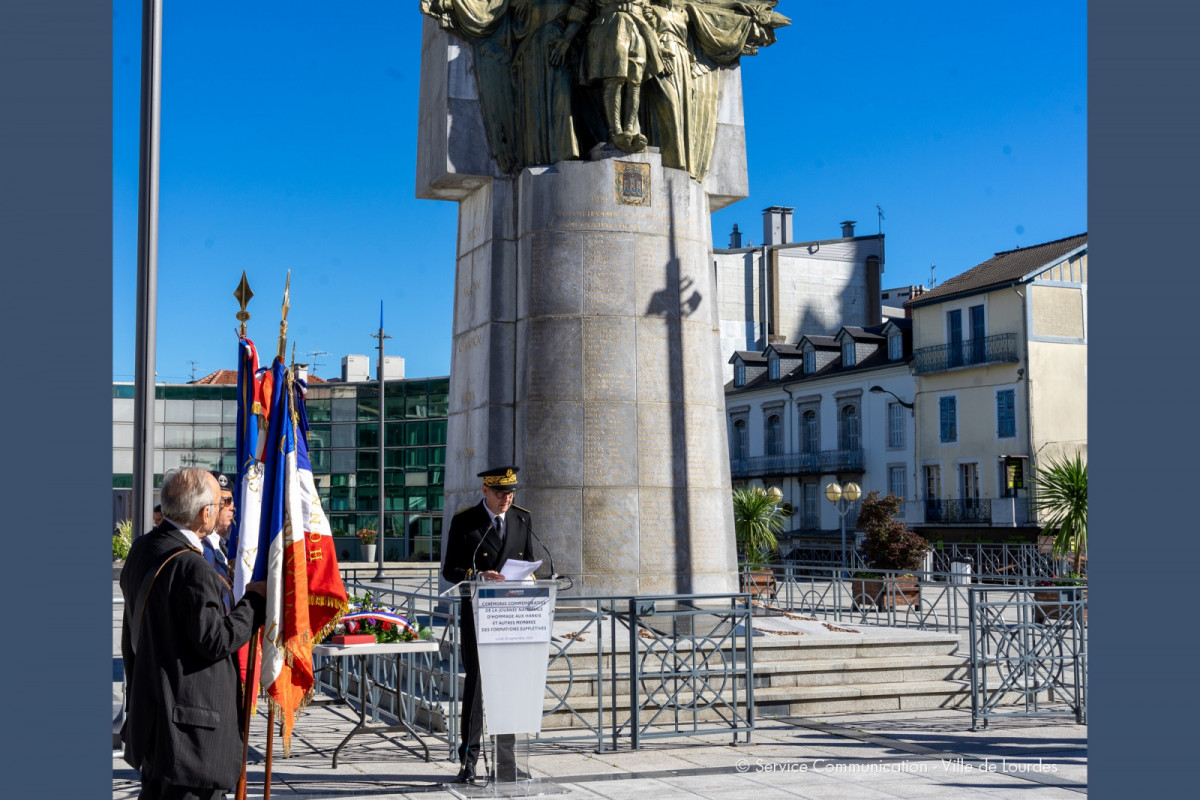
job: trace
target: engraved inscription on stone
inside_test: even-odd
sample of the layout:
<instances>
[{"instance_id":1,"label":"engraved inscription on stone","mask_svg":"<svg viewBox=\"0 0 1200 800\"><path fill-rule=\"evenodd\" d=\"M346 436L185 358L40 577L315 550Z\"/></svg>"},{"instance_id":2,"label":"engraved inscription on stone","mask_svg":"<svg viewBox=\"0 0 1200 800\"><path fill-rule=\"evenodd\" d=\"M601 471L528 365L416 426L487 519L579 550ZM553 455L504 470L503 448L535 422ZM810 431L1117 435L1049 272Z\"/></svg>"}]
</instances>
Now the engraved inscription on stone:
<instances>
[{"instance_id":1,"label":"engraved inscription on stone","mask_svg":"<svg viewBox=\"0 0 1200 800\"><path fill-rule=\"evenodd\" d=\"M518 435L524 439L525 447L522 476L527 476L531 483L577 486L583 483L583 445L579 432L583 423L583 403L558 401L549 403L524 403L518 413Z\"/></svg>"},{"instance_id":2,"label":"engraved inscription on stone","mask_svg":"<svg viewBox=\"0 0 1200 800\"><path fill-rule=\"evenodd\" d=\"M581 323L579 319L550 318L532 320L524 329L528 338L526 352L529 356L524 372L528 381L527 400L533 401L574 400L581 399Z\"/></svg>"},{"instance_id":3,"label":"engraved inscription on stone","mask_svg":"<svg viewBox=\"0 0 1200 800\"><path fill-rule=\"evenodd\" d=\"M635 266L634 255L637 251L637 237L632 234L617 232L583 232L575 234L579 243L581 259L584 269L584 292L585 314L628 315L636 313L633 300Z\"/></svg>"},{"instance_id":4,"label":"engraved inscription on stone","mask_svg":"<svg viewBox=\"0 0 1200 800\"><path fill-rule=\"evenodd\" d=\"M687 563L688 552L681 550L681 540L678 534L680 521L675 515L675 489L643 489L639 493L640 522L643 533L640 550L640 570L644 573L650 572L669 573L679 570Z\"/></svg>"},{"instance_id":5,"label":"engraved inscription on stone","mask_svg":"<svg viewBox=\"0 0 1200 800\"><path fill-rule=\"evenodd\" d=\"M614 161L615 179L615 196L617 203L622 205L645 206L651 206L651 187L650 164Z\"/></svg>"},{"instance_id":6,"label":"engraved inscription on stone","mask_svg":"<svg viewBox=\"0 0 1200 800\"><path fill-rule=\"evenodd\" d=\"M662 403L639 402L638 411L638 446L639 484L645 492L646 487L670 487L683 482L682 464L676 459L676 449L672 440L672 414L681 419L683 414L681 406Z\"/></svg>"},{"instance_id":7,"label":"engraved inscription on stone","mask_svg":"<svg viewBox=\"0 0 1200 800\"><path fill-rule=\"evenodd\" d=\"M682 398L670 396L672 385L678 383L677 376L686 361L678 356L674 360L669 356L673 346L678 353L678 320L671 318L642 318L637 321L637 348L636 353L638 384L638 402L665 402L673 400L677 402Z\"/></svg>"},{"instance_id":8,"label":"engraved inscription on stone","mask_svg":"<svg viewBox=\"0 0 1200 800\"><path fill-rule=\"evenodd\" d=\"M577 314L583 311L584 284L582 278L587 262L580 261L576 236L552 231L539 231L530 234L525 240L529 249L528 292L527 313L532 316L560 314Z\"/></svg>"},{"instance_id":9,"label":"engraved inscription on stone","mask_svg":"<svg viewBox=\"0 0 1200 800\"><path fill-rule=\"evenodd\" d=\"M711 490L689 489L687 493L689 519L691 530L689 541L692 565L707 565L715 570L732 567L731 560L732 537L727 535L726 530L732 526L731 506L719 503L720 497Z\"/></svg>"},{"instance_id":10,"label":"engraved inscription on stone","mask_svg":"<svg viewBox=\"0 0 1200 800\"><path fill-rule=\"evenodd\" d=\"M591 486L635 486L637 482L637 442L636 405L632 403L611 403L585 402L584 419L584 484Z\"/></svg>"},{"instance_id":11,"label":"engraved inscription on stone","mask_svg":"<svg viewBox=\"0 0 1200 800\"><path fill-rule=\"evenodd\" d=\"M636 489L585 489L583 493L583 517L582 521L584 569L588 572L609 573L636 572L638 568L639 532L638 494Z\"/></svg>"},{"instance_id":12,"label":"engraved inscription on stone","mask_svg":"<svg viewBox=\"0 0 1200 800\"><path fill-rule=\"evenodd\" d=\"M583 322L583 389L585 398L599 400L617 400L628 399L632 396L636 378L632 355L635 348L634 321L627 317L586 317Z\"/></svg>"}]
</instances>

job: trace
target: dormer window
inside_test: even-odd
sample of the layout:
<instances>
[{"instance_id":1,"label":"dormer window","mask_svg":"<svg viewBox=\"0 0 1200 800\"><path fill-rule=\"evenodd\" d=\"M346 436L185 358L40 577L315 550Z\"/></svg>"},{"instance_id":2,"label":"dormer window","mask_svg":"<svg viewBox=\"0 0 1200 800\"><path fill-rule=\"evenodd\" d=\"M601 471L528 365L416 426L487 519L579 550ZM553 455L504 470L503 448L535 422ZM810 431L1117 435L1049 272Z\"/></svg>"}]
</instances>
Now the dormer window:
<instances>
[{"instance_id":1,"label":"dormer window","mask_svg":"<svg viewBox=\"0 0 1200 800\"><path fill-rule=\"evenodd\" d=\"M734 385L740 387L745 385L746 375L745 367L744 363L736 363L734 371Z\"/></svg>"},{"instance_id":2,"label":"dormer window","mask_svg":"<svg viewBox=\"0 0 1200 800\"><path fill-rule=\"evenodd\" d=\"M902 336L899 332L888 335L888 356L889 360L900 360L903 356L903 345Z\"/></svg>"},{"instance_id":3,"label":"dormer window","mask_svg":"<svg viewBox=\"0 0 1200 800\"><path fill-rule=\"evenodd\" d=\"M816 372L815 354L815 350L808 350L803 353L803 370L805 374L812 374Z\"/></svg>"},{"instance_id":4,"label":"dormer window","mask_svg":"<svg viewBox=\"0 0 1200 800\"><path fill-rule=\"evenodd\" d=\"M768 372L770 380L778 380L780 376L780 361L778 357L772 356L768 362Z\"/></svg>"},{"instance_id":5,"label":"dormer window","mask_svg":"<svg viewBox=\"0 0 1200 800\"><path fill-rule=\"evenodd\" d=\"M842 367L850 367L855 365L855 344L853 340L848 340L842 343Z\"/></svg>"}]
</instances>

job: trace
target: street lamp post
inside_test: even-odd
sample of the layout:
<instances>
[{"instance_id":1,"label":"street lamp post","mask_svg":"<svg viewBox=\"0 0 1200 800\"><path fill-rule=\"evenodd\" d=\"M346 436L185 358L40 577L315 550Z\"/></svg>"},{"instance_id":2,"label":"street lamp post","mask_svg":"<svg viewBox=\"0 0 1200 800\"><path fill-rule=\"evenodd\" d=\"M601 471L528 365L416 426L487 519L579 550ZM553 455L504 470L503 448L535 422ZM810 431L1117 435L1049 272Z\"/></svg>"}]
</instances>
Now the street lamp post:
<instances>
[{"instance_id":1,"label":"street lamp post","mask_svg":"<svg viewBox=\"0 0 1200 800\"><path fill-rule=\"evenodd\" d=\"M377 370L379 414L378 451L378 495L379 511L377 568L375 579L380 580L384 579L385 559L386 521L385 501L386 497L385 474L385 438L386 416L384 351L385 340L392 337L384 334L383 317L383 305L381 299L380 310L380 320L378 333L370 335L378 340L378 353Z\"/></svg>"},{"instance_id":2,"label":"street lamp post","mask_svg":"<svg viewBox=\"0 0 1200 800\"><path fill-rule=\"evenodd\" d=\"M847 482L844 486L837 483L831 483L826 486L825 493L828 500L833 503L840 516L841 526L841 565L842 577L846 578L847 564L846 533L846 524L845 519L853 503L861 497L861 487L853 482Z\"/></svg>"},{"instance_id":3,"label":"street lamp post","mask_svg":"<svg viewBox=\"0 0 1200 800\"><path fill-rule=\"evenodd\" d=\"M919 483L917 448L919 443L917 432L917 419L915 415L915 395L912 403L903 400L893 392L875 384L868 391L873 394L888 393L904 408L910 411L913 419L913 427L912 436L913 468L912 472L913 482L912 488L914 500L918 499ZM907 501L907 497L901 499Z\"/></svg>"}]
</instances>

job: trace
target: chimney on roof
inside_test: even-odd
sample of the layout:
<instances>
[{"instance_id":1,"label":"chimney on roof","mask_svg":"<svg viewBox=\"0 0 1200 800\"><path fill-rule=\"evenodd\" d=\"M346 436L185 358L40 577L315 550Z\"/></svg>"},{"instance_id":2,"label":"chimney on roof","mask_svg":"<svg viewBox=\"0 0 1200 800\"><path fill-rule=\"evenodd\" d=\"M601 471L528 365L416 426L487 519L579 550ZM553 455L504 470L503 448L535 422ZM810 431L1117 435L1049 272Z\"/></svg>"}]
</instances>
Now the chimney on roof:
<instances>
[{"instance_id":1,"label":"chimney on roof","mask_svg":"<svg viewBox=\"0 0 1200 800\"><path fill-rule=\"evenodd\" d=\"M793 241L792 216L794 208L773 206L763 210L763 226L764 230L763 245L769 246L789 243Z\"/></svg>"},{"instance_id":2,"label":"chimney on roof","mask_svg":"<svg viewBox=\"0 0 1200 800\"><path fill-rule=\"evenodd\" d=\"M736 223L734 223L732 233L731 231L729 246L730 249L737 249L742 247L742 235Z\"/></svg>"},{"instance_id":3,"label":"chimney on roof","mask_svg":"<svg viewBox=\"0 0 1200 800\"><path fill-rule=\"evenodd\" d=\"M295 370L295 375L297 379L307 382L308 376L308 364L297 363L294 364Z\"/></svg>"},{"instance_id":4,"label":"chimney on roof","mask_svg":"<svg viewBox=\"0 0 1200 800\"><path fill-rule=\"evenodd\" d=\"M855 236L854 227L857 221L844 221L840 223L842 228L842 238L852 238Z\"/></svg>"}]
</instances>

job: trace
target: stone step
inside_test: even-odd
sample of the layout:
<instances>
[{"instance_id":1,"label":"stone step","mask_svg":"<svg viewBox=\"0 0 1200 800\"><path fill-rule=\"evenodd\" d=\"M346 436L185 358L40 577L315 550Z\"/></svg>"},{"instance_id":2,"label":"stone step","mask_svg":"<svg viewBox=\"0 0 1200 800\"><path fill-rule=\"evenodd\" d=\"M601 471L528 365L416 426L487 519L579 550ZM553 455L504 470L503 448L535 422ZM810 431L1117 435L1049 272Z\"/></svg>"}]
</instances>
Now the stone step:
<instances>
[{"instance_id":1,"label":"stone step","mask_svg":"<svg viewBox=\"0 0 1200 800\"><path fill-rule=\"evenodd\" d=\"M755 637L753 647L755 664L780 661L889 658L903 656L953 655L961 645L956 635L927 633L918 635L863 635L847 634L814 638L764 635ZM853 625L843 624L838 626L853 629Z\"/></svg>"},{"instance_id":2,"label":"stone step","mask_svg":"<svg viewBox=\"0 0 1200 800\"><path fill-rule=\"evenodd\" d=\"M970 684L967 680L939 680L841 685L776 687L755 689L756 715L762 717L774 716L906 710L936 708L951 708L969 705L971 701Z\"/></svg>"},{"instance_id":3,"label":"stone step","mask_svg":"<svg viewBox=\"0 0 1200 800\"><path fill-rule=\"evenodd\" d=\"M850 685L855 684L921 682L949 680L966 680L969 676L969 664L963 657L948 655L930 655L926 656L911 656L782 662L756 663L754 671L756 691L762 688L798 686Z\"/></svg>"},{"instance_id":4,"label":"stone step","mask_svg":"<svg viewBox=\"0 0 1200 800\"><path fill-rule=\"evenodd\" d=\"M884 658L756 663L754 673L756 689L775 687L835 685L866 683L897 683L909 681L922 682L944 680L966 680L969 676L967 662L959 656L936 655ZM570 692L573 697L594 695L596 691L594 672L554 670L547 673L547 686L561 695ZM614 689L610 675L605 679L603 690L606 695L614 691L626 695L629 690L628 672L619 675ZM642 681L654 678L650 673Z\"/></svg>"},{"instance_id":5,"label":"stone step","mask_svg":"<svg viewBox=\"0 0 1200 800\"><path fill-rule=\"evenodd\" d=\"M826 637L756 636L753 645L753 656L756 667L761 663L862 659L876 659L954 655L959 651L960 643L958 636L947 634L930 634L899 636L866 636L848 634ZM597 649L591 641L573 645L553 659L551 669L566 670L568 662L575 671L595 669ZM629 670L628 650L618 650L615 658L617 670ZM612 663L613 655L605 642L604 657L606 668ZM674 653L688 654L693 650L685 641ZM657 652L669 652L660 645ZM701 648L701 652L708 652L712 648ZM645 659L645 650L638 657ZM739 661L745 656L739 651Z\"/></svg>"}]
</instances>

